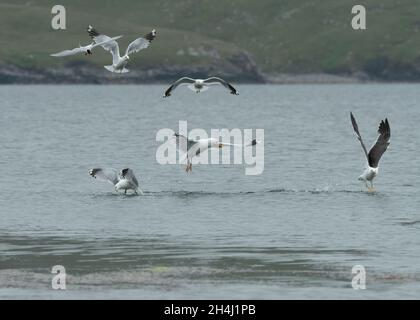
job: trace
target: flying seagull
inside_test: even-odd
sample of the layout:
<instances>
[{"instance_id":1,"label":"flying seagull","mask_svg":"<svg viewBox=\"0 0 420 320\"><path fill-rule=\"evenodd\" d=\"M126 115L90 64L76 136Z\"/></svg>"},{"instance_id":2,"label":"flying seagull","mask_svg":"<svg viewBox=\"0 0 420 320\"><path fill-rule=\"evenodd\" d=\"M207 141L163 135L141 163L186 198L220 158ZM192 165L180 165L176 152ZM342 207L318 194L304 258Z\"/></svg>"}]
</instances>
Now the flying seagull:
<instances>
[{"instance_id":1,"label":"flying seagull","mask_svg":"<svg viewBox=\"0 0 420 320\"><path fill-rule=\"evenodd\" d=\"M94 168L89 171L89 174L93 177L103 181L106 181L114 185L116 191L123 190L126 195L127 190L133 190L137 195L137 189L143 196L143 192L139 188L139 184L137 179L135 176L133 171L129 168L122 169L119 173L117 170L110 168Z\"/></svg>"},{"instance_id":2,"label":"flying seagull","mask_svg":"<svg viewBox=\"0 0 420 320\"><path fill-rule=\"evenodd\" d=\"M57 53L51 54L51 56L56 57L62 57L74 55L82 53L85 55L92 55L92 51L95 47L105 45L110 42L118 39L122 37L123 36L115 36L117 37L110 38L101 42L97 43L93 42L91 44L84 46L78 45L80 46L70 50L65 50Z\"/></svg>"},{"instance_id":3,"label":"flying seagull","mask_svg":"<svg viewBox=\"0 0 420 320\"><path fill-rule=\"evenodd\" d=\"M118 44L115 40L104 43L103 42L110 39L108 36L101 34L95 29L90 25L89 25L87 29L89 36L93 39L95 43L102 43L101 46L107 51L111 52L113 58L112 65L104 66L107 70L116 73L126 73L130 71L125 67L127 64L129 59L129 55L144 49L148 48L150 44L156 36L156 30L154 29L143 37L138 38L129 44L124 54L121 58Z\"/></svg>"},{"instance_id":4,"label":"flying seagull","mask_svg":"<svg viewBox=\"0 0 420 320\"><path fill-rule=\"evenodd\" d=\"M187 77L182 77L173 83L166 91L164 97L169 97L174 89L175 90L178 86L183 85L188 85L188 88L197 93L208 90L210 85L216 85L220 84L229 89L231 94L238 95L237 91L231 84L220 78L216 77L212 77L205 79L194 79Z\"/></svg>"},{"instance_id":5,"label":"flying seagull","mask_svg":"<svg viewBox=\"0 0 420 320\"><path fill-rule=\"evenodd\" d=\"M214 138L202 139L195 140L193 139L189 139L186 137L175 132L174 136L178 145L179 149L185 154L185 160L187 161L186 172L192 171L192 158L207 150L211 148L221 148L225 146L252 146L257 144L258 142L255 138L249 143L244 145L240 144L223 143Z\"/></svg>"},{"instance_id":6,"label":"flying seagull","mask_svg":"<svg viewBox=\"0 0 420 320\"><path fill-rule=\"evenodd\" d=\"M375 143L368 152L360 134L356 121L352 113L350 113L352 125L357 137L361 144L367 159L367 166L364 172L358 179L365 182L367 188L369 192L375 191L373 185L373 180L378 173L378 165L381 158L387 149L390 143L391 132L389 123L387 119L381 121L378 131L379 135ZM368 185L368 180L370 183L370 188Z\"/></svg>"}]
</instances>

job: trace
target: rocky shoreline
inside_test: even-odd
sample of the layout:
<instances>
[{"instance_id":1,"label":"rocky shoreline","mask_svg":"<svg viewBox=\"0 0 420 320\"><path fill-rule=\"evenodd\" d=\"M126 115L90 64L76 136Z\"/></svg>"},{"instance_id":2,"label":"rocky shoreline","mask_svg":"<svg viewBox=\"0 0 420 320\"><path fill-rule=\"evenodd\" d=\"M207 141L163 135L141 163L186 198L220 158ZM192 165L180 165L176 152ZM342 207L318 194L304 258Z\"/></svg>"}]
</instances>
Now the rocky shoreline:
<instances>
[{"instance_id":1,"label":"rocky shoreline","mask_svg":"<svg viewBox=\"0 0 420 320\"><path fill-rule=\"evenodd\" d=\"M374 82L379 83L406 82L415 83L420 81L420 79L384 79L372 77L365 73L345 74L330 74L324 73L302 74L288 74L284 73L266 74L260 71L254 63L227 63L223 65L212 64L205 66L196 66L192 67L163 65L158 67L131 69L129 73L123 74L117 74L111 73L100 67L89 63L77 61L59 67L39 69L35 68L24 68L13 65L0 65L0 84L124 84L148 84L169 83L184 75L196 78L201 78L209 76L218 76L235 83L276 84L341 84Z\"/></svg>"},{"instance_id":2,"label":"rocky shoreline","mask_svg":"<svg viewBox=\"0 0 420 320\"><path fill-rule=\"evenodd\" d=\"M222 77L229 81L252 83L263 83L267 82L267 77L261 73L256 64L247 52L242 52L224 60L215 60L211 63L202 66L198 65L189 66L177 65L162 65L150 67L141 67L129 66L130 72L123 74L111 73L100 66L95 65L91 63L82 61L76 61L68 62L59 67L36 68L26 68L13 65L0 65L0 84L114 84L136 84L165 83L173 81L183 75L197 78L211 76L217 76Z\"/></svg>"},{"instance_id":3,"label":"rocky shoreline","mask_svg":"<svg viewBox=\"0 0 420 320\"><path fill-rule=\"evenodd\" d=\"M140 84L167 83L173 81L183 75L187 75L194 78L206 77L208 75L213 75L222 77L229 81L240 83L251 83L260 84L264 83L279 84L318 83L358 83L368 81L364 78L359 78L355 77L326 74L305 74L301 75L285 74L278 74L270 75L264 74L257 70L250 70L247 72L241 69L233 70L223 69L213 66L188 68L180 66L164 66L155 68L141 69L131 69L130 73L122 74L114 74L95 66L87 64L74 64L76 65L53 68L40 69L32 68L23 68L15 66L10 66L0 65L0 85L3 84Z\"/></svg>"}]
</instances>

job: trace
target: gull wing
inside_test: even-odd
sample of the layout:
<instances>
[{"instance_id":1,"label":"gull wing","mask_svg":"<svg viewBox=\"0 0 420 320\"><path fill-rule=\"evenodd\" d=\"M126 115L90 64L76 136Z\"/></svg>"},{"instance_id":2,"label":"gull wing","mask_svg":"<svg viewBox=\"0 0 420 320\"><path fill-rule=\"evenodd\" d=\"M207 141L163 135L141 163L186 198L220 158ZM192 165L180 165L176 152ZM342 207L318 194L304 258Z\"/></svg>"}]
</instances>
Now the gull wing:
<instances>
[{"instance_id":1,"label":"gull wing","mask_svg":"<svg viewBox=\"0 0 420 320\"><path fill-rule=\"evenodd\" d=\"M70 50L66 50L56 53L50 55L50 56L57 57L62 57L74 55L82 53L84 53L86 49L86 47L78 47Z\"/></svg>"},{"instance_id":2,"label":"gull wing","mask_svg":"<svg viewBox=\"0 0 420 320\"><path fill-rule=\"evenodd\" d=\"M147 34L143 37L138 38L129 44L126 50L126 55L129 55L133 53L138 52L149 47L149 46L156 36L156 30L154 29L149 33Z\"/></svg>"},{"instance_id":3,"label":"gull wing","mask_svg":"<svg viewBox=\"0 0 420 320\"><path fill-rule=\"evenodd\" d=\"M231 84L224 80L220 78L216 77L211 77L209 78L204 80L204 83L209 85L220 84L221 84L228 89L229 89L231 94L238 95L237 91Z\"/></svg>"},{"instance_id":4,"label":"gull wing","mask_svg":"<svg viewBox=\"0 0 420 320\"><path fill-rule=\"evenodd\" d=\"M122 38L122 35L114 37L107 37L110 39L105 39L104 41L100 42L97 43L97 42L92 43L91 46L92 49L98 46L103 46L109 43L118 39Z\"/></svg>"},{"instance_id":5,"label":"gull wing","mask_svg":"<svg viewBox=\"0 0 420 320\"><path fill-rule=\"evenodd\" d=\"M116 185L120 179L118 173L115 169L109 168L101 169L103 168L94 168L89 171L89 174L96 179L109 182L110 183L114 185Z\"/></svg>"},{"instance_id":6,"label":"gull wing","mask_svg":"<svg viewBox=\"0 0 420 320\"><path fill-rule=\"evenodd\" d=\"M243 146L247 147L249 146L253 146L261 142L262 141L259 141L255 139L253 139L253 140L246 144L237 144L227 143L221 142L220 144L223 146Z\"/></svg>"},{"instance_id":7,"label":"gull wing","mask_svg":"<svg viewBox=\"0 0 420 320\"><path fill-rule=\"evenodd\" d=\"M351 120L353 127L354 130L358 139L360 142L365 154L368 161L369 161L369 158L367 150L362 138L359 131L357 123L352 112L350 112Z\"/></svg>"},{"instance_id":8,"label":"gull wing","mask_svg":"<svg viewBox=\"0 0 420 320\"><path fill-rule=\"evenodd\" d=\"M177 133L175 133L174 136L176 137L176 141L180 149L184 152L188 152L192 147L198 143L196 140L189 139L186 137Z\"/></svg>"},{"instance_id":9,"label":"gull wing","mask_svg":"<svg viewBox=\"0 0 420 320\"><path fill-rule=\"evenodd\" d=\"M89 25L87 29L88 34L92 38L95 43L100 45L104 50L108 51L112 54L113 60L113 64L114 64L118 63L118 60L120 56L119 47L118 43L112 38L106 35L102 34L101 34L94 28L90 25Z\"/></svg>"},{"instance_id":10,"label":"gull wing","mask_svg":"<svg viewBox=\"0 0 420 320\"><path fill-rule=\"evenodd\" d=\"M391 136L391 133L390 126L387 118L385 121L382 120L379 126L378 133L379 133L379 137L378 137L376 142L370 150L368 154L368 158L369 166L373 168L374 168L378 167L379 161L387 149L389 145L389 141Z\"/></svg>"},{"instance_id":11,"label":"gull wing","mask_svg":"<svg viewBox=\"0 0 420 320\"><path fill-rule=\"evenodd\" d=\"M165 92L165 93L164 97L168 97L171 95L172 91L176 89L179 85L184 84L191 84L195 83L195 80L191 78L187 77L183 77L179 79L172 84L171 85Z\"/></svg>"}]
</instances>

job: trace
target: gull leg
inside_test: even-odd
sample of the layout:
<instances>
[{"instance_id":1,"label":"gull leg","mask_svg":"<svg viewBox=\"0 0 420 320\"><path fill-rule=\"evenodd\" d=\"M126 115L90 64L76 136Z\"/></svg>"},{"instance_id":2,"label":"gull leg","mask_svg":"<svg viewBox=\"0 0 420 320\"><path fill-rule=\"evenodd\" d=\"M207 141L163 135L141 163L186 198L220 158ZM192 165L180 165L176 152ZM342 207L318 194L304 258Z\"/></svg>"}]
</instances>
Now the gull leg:
<instances>
[{"instance_id":1,"label":"gull leg","mask_svg":"<svg viewBox=\"0 0 420 320\"><path fill-rule=\"evenodd\" d=\"M187 172L191 171L191 168L192 164L189 159L190 158L187 158L187 162L186 171Z\"/></svg>"},{"instance_id":2,"label":"gull leg","mask_svg":"<svg viewBox=\"0 0 420 320\"><path fill-rule=\"evenodd\" d=\"M127 194L127 190L126 188L124 193Z\"/></svg>"},{"instance_id":3,"label":"gull leg","mask_svg":"<svg viewBox=\"0 0 420 320\"><path fill-rule=\"evenodd\" d=\"M373 180L371 180L371 187L370 191L373 192L377 191L374 189Z\"/></svg>"},{"instance_id":4,"label":"gull leg","mask_svg":"<svg viewBox=\"0 0 420 320\"><path fill-rule=\"evenodd\" d=\"M367 189L368 189L368 192L370 192L370 188L368 184L367 180L365 180L365 184Z\"/></svg>"},{"instance_id":5,"label":"gull leg","mask_svg":"<svg viewBox=\"0 0 420 320\"><path fill-rule=\"evenodd\" d=\"M366 186L368 190L368 192L375 192L374 188L373 187L373 182L371 179L370 184L370 186L369 186L367 181L365 181Z\"/></svg>"}]
</instances>

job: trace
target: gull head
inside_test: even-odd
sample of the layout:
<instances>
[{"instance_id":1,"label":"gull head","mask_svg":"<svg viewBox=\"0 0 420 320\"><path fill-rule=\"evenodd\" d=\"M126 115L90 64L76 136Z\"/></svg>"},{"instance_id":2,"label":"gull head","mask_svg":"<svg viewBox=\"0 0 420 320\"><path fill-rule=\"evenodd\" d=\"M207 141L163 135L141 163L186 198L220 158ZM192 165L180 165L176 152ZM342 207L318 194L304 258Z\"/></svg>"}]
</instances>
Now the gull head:
<instances>
[{"instance_id":1,"label":"gull head","mask_svg":"<svg viewBox=\"0 0 420 320\"><path fill-rule=\"evenodd\" d=\"M215 148L219 148L220 149L224 146L223 143L222 143L215 139L210 139L212 140L211 143L211 147Z\"/></svg>"},{"instance_id":2,"label":"gull head","mask_svg":"<svg viewBox=\"0 0 420 320\"><path fill-rule=\"evenodd\" d=\"M128 61L130 59L128 55L125 55L123 58L124 61Z\"/></svg>"}]
</instances>

